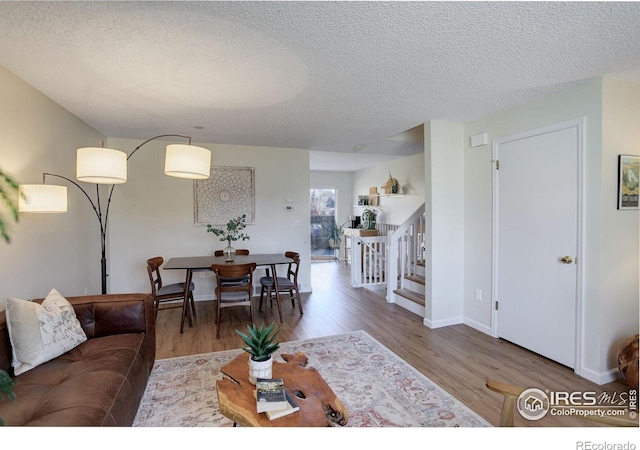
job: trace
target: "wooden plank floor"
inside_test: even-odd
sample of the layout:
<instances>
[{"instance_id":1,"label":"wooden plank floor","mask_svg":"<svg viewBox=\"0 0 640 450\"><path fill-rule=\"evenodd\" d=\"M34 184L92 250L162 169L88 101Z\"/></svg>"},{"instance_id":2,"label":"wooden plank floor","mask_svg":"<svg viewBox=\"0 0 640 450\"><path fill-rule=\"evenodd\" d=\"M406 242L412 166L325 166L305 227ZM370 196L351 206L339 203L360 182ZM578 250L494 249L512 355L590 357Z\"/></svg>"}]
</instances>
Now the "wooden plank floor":
<instances>
[{"instance_id":1,"label":"wooden plank floor","mask_svg":"<svg viewBox=\"0 0 640 450\"><path fill-rule=\"evenodd\" d=\"M312 263L312 293L303 295L304 316L300 315L286 298L283 304L284 323L280 326L280 338L282 342L339 334L351 331L364 330L492 424L498 425L503 398L485 387L486 378L493 378L520 386L562 391L626 392L627 387L617 381L601 387L578 376L570 369L501 339L496 339L465 325L458 325L431 330L423 325L422 318L386 301L382 296L366 289L355 289L350 286L348 268L340 262ZM215 302L197 302L197 322L194 328L185 327L184 335L179 333L180 309L159 312L157 324L157 359L239 348L243 344L233 329L245 327L250 320L247 308L229 308L222 311L221 339L215 340ZM590 426L594 424L575 417L560 417L548 415L540 421L527 421L516 412L515 425L523 427L551 426L555 427ZM256 311L259 324L263 317Z\"/></svg>"}]
</instances>

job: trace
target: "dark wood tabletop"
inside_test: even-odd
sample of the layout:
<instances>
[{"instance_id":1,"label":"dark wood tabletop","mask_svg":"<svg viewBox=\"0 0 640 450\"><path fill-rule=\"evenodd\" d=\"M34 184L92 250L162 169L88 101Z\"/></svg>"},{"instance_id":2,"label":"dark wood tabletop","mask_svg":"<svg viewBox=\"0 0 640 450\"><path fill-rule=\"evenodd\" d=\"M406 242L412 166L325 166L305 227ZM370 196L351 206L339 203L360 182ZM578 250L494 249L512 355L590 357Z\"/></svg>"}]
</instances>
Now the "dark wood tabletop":
<instances>
[{"instance_id":1,"label":"dark wood tabletop","mask_svg":"<svg viewBox=\"0 0 640 450\"><path fill-rule=\"evenodd\" d=\"M289 264L293 259L285 257L284 253L279 254L264 254L236 255L233 262L226 262L224 256L217 257L213 256L202 256L174 257L169 259L163 268L166 269L185 269L189 270L210 269L213 264L235 264L256 263L257 266L271 266L281 264Z\"/></svg>"},{"instance_id":2,"label":"dark wood tabletop","mask_svg":"<svg viewBox=\"0 0 640 450\"><path fill-rule=\"evenodd\" d=\"M223 367L220 371L226 376L216 382L220 412L236 424L247 427L265 426L272 427L328 427L337 425L344 426L348 423L348 411L316 369L308 366L308 359L304 353L299 352L294 354L281 354L284 362L273 361L272 378L283 378L285 388L293 395L300 408L298 412L270 421L264 413L257 413L255 391L256 387L249 382L248 352L242 354Z\"/></svg>"}]
</instances>

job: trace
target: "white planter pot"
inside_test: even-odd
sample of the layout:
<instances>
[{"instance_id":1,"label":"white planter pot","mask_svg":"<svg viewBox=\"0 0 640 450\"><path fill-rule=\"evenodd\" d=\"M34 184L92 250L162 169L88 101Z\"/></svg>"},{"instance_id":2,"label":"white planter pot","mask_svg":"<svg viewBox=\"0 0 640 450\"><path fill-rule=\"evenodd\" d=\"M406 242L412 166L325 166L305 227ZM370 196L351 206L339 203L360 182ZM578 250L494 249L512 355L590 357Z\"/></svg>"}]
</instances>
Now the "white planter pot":
<instances>
[{"instance_id":1,"label":"white planter pot","mask_svg":"<svg viewBox=\"0 0 640 450\"><path fill-rule=\"evenodd\" d=\"M268 360L260 362L254 361L250 357L248 361L249 367L249 381L255 385L257 378L272 378L272 369L273 359L271 356Z\"/></svg>"}]
</instances>

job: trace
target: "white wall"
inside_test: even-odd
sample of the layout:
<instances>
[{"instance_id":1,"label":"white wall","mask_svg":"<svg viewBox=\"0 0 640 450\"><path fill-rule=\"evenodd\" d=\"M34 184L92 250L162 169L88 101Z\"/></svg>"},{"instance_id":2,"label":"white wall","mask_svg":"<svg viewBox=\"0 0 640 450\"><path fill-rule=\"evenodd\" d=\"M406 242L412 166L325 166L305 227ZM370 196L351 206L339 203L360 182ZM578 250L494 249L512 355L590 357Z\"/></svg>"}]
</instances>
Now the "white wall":
<instances>
[{"instance_id":1,"label":"white wall","mask_svg":"<svg viewBox=\"0 0 640 450\"><path fill-rule=\"evenodd\" d=\"M21 214L19 223L10 223L11 244L0 241L0 300L9 297L28 298L43 297L54 287L66 296L83 295L86 288L89 293L100 293L100 238L97 220L89 203L78 188L59 178L47 177L47 184L60 184L68 187L68 212L64 214ZM0 167L22 184L41 184L43 172L55 173L75 180L75 156L77 147L98 145L103 138L99 133L5 69L0 66L0 158ZM7 211L3 207L2 214L8 219Z\"/></svg>"},{"instance_id":2,"label":"white wall","mask_svg":"<svg viewBox=\"0 0 640 450\"><path fill-rule=\"evenodd\" d=\"M470 135L487 132L490 140L535 128L582 117L586 118L584 190L584 306L583 317L584 339L582 367L576 368L579 373L595 382L605 382L616 377L611 355L622 334L638 330L638 220L637 212L620 212L615 210L615 189L616 183L615 154L625 151L638 154L638 115L637 86L612 80L598 78L587 81L581 85L499 113L466 123L464 127L465 141L465 198L464 305L465 323L487 332L491 326L491 304L489 294L491 290L492 207L492 161L490 144L472 149L469 144ZM618 264L611 263L619 258L634 261L624 271L628 276L624 279L618 276ZM613 300L606 290L615 277L616 292L623 295ZM619 131L626 138L624 146L611 143ZM483 302L475 301L475 288L481 289L485 293ZM620 119L624 125L613 124ZM605 99L603 103L603 85L605 89Z\"/></svg>"},{"instance_id":3,"label":"white wall","mask_svg":"<svg viewBox=\"0 0 640 450\"><path fill-rule=\"evenodd\" d=\"M426 255L425 280L425 324L431 329L463 322L464 241L464 189L463 124L438 121L431 121L424 125L425 141L425 172L428 176L425 200L426 226L429 231L425 244Z\"/></svg>"},{"instance_id":4,"label":"white wall","mask_svg":"<svg viewBox=\"0 0 640 450\"><path fill-rule=\"evenodd\" d=\"M601 305L598 327L603 346L600 356L599 366L601 371L616 367L618 347L622 341L637 333L639 328L640 279L640 260L639 256L640 238L640 214L638 210L628 210L620 211L616 209L618 174L617 158L619 154L634 155L640 156L640 84L604 78L603 83L603 135L602 158L602 226L603 230L602 251L602 260Z\"/></svg>"},{"instance_id":5,"label":"white wall","mask_svg":"<svg viewBox=\"0 0 640 450\"><path fill-rule=\"evenodd\" d=\"M203 227L194 227L193 181L170 177L163 175L164 149L168 141L157 141L146 144L129 161L129 178L126 184L116 187L111 208L109 257L110 277L110 292L149 292L150 288L146 270L146 260L153 256L163 256L166 262L170 257L208 255L226 245ZM241 243L242 248L247 248L253 253L282 253L288 249L301 253L300 283L303 291L311 291L309 227L310 216L309 189L310 182L309 155L307 150L225 145L193 142L212 151L212 166L255 167L255 224L246 226L251 239ZM203 272L194 276L196 299L213 298L214 284L212 274ZM109 138L109 147L131 152L141 141ZM184 271L163 271L163 281L175 282L184 280ZM293 212L284 212L285 198L293 198Z\"/></svg>"},{"instance_id":6,"label":"white wall","mask_svg":"<svg viewBox=\"0 0 640 450\"><path fill-rule=\"evenodd\" d=\"M401 197L381 197L379 202L381 213L376 222L396 225L400 225L419 207L424 203L425 182L424 161L424 153L418 154L394 160L374 167L353 172L352 213L350 214L361 216L364 208L357 206L357 195L368 195L370 187L377 187L379 194L385 191L380 187L385 184L389 176L389 172L397 179L405 195Z\"/></svg>"}]
</instances>

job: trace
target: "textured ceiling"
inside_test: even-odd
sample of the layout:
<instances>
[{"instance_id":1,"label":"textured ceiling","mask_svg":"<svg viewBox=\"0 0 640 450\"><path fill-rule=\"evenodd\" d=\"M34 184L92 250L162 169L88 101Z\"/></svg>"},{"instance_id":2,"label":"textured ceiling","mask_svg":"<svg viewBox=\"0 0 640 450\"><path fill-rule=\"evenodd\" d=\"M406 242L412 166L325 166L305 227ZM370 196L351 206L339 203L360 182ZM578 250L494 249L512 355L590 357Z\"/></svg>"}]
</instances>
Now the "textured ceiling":
<instances>
[{"instance_id":1,"label":"textured ceiling","mask_svg":"<svg viewBox=\"0 0 640 450\"><path fill-rule=\"evenodd\" d=\"M389 139L428 120L466 121L531 100L596 76L607 75L640 82L640 2L299 2L0 2L0 64L107 136L144 139L163 133L191 134L193 141L312 149L312 169L345 170L361 168L352 165L353 156L372 163L422 150L421 144L408 139ZM315 164L326 155L315 152L343 152L340 162Z\"/></svg>"}]
</instances>

